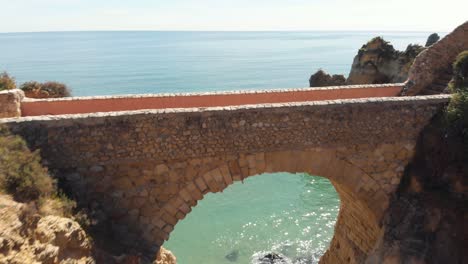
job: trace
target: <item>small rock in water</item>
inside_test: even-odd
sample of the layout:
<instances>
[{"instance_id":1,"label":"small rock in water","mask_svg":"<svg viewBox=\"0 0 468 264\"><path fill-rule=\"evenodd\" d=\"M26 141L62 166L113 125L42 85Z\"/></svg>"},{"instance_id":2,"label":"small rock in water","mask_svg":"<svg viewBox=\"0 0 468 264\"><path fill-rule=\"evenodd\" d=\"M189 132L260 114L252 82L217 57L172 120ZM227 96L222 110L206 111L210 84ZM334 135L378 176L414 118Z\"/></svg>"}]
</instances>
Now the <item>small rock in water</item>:
<instances>
[{"instance_id":1,"label":"small rock in water","mask_svg":"<svg viewBox=\"0 0 468 264\"><path fill-rule=\"evenodd\" d=\"M283 257L278 254L274 253L271 253L267 254L258 260L261 261L258 263L263 264L283 264L287 263L284 257Z\"/></svg>"},{"instance_id":2,"label":"small rock in water","mask_svg":"<svg viewBox=\"0 0 468 264\"><path fill-rule=\"evenodd\" d=\"M238 259L239 255L239 251L237 250L233 250L233 251L226 255L225 258L228 260L232 262L236 262Z\"/></svg>"},{"instance_id":3,"label":"small rock in water","mask_svg":"<svg viewBox=\"0 0 468 264\"><path fill-rule=\"evenodd\" d=\"M313 259L305 257L299 257L295 259L294 259L293 263L298 264L312 264L314 263ZM317 262L318 264L318 261Z\"/></svg>"}]
</instances>

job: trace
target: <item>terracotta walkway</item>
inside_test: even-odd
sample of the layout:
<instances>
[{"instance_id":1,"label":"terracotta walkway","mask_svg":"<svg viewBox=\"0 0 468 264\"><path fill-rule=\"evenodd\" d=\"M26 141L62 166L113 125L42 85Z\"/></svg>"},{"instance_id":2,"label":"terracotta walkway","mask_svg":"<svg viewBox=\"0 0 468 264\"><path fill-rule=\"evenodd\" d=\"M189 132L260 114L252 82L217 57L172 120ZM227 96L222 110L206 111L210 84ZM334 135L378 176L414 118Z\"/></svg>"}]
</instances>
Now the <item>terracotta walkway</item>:
<instances>
[{"instance_id":1,"label":"terracotta walkway","mask_svg":"<svg viewBox=\"0 0 468 264\"><path fill-rule=\"evenodd\" d=\"M28 116L72 114L103 112L126 111L148 109L187 108L218 107L257 104L280 103L313 101L347 99L378 97L390 97L397 96L402 89L403 84L387 84L383 85L367 85L332 87L276 90L248 91L208 93L145 95L112 96L92 97L75 97L59 99L48 99L40 100L26 99L21 104L22 116Z\"/></svg>"}]
</instances>

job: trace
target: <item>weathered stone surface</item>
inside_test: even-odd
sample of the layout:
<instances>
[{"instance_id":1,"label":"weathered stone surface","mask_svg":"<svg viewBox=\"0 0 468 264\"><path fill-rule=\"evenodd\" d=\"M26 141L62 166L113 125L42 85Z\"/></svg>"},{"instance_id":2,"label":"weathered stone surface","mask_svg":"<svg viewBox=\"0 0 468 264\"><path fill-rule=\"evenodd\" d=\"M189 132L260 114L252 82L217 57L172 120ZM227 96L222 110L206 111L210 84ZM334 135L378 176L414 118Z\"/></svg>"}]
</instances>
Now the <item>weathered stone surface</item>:
<instances>
[{"instance_id":1,"label":"weathered stone surface","mask_svg":"<svg viewBox=\"0 0 468 264\"><path fill-rule=\"evenodd\" d=\"M0 118L13 117L17 117L21 116L21 109L20 107L21 101L24 97L24 92L18 89L13 89L15 90L10 90L0 91Z\"/></svg>"},{"instance_id":2,"label":"weathered stone surface","mask_svg":"<svg viewBox=\"0 0 468 264\"><path fill-rule=\"evenodd\" d=\"M458 27L452 32L419 54L415 60L410 70L408 79L403 94L406 95L415 95L420 94L423 90L429 86L443 73L450 69L452 64L459 53L465 50L468 50L468 21Z\"/></svg>"},{"instance_id":3,"label":"weathered stone surface","mask_svg":"<svg viewBox=\"0 0 468 264\"><path fill-rule=\"evenodd\" d=\"M384 234L369 256L366 263L419 263L423 264L436 263L468 263L468 245L466 224L468 219L468 169L466 162L468 155L462 134L454 133L454 128L441 125L446 117L440 114L422 132L415 149L415 154L405 171L397 193L392 197L390 205L384 216L382 223Z\"/></svg>"},{"instance_id":4,"label":"weathered stone surface","mask_svg":"<svg viewBox=\"0 0 468 264\"><path fill-rule=\"evenodd\" d=\"M161 248L157 255L157 257L154 263L155 264L176 264L176 258L172 253L172 252L162 247Z\"/></svg>"},{"instance_id":5,"label":"weathered stone surface","mask_svg":"<svg viewBox=\"0 0 468 264\"><path fill-rule=\"evenodd\" d=\"M5 195L0 195L0 263L65 263L88 264L95 263L92 253L92 245L83 229L74 221L70 219L56 216L51 216L41 217L30 210L27 205L15 202L9 197Z\"/></svg>"},{"instance_id":6,"label":"weathered stone surface","mask_svg":"<svg viewBox=\"0 0 468 264\"><path fill-rule=\"evenodd\" d=\"M362 46L358 53L354 59L350 73L346 81L349 84L367 84L390 83L398 83L406 81L410 67L416 57L424 48L418 45L408 45L407 49L403 52L395 50L391 44L380 37L376 37L366 44Z\"/></svg>"}]
</instances>

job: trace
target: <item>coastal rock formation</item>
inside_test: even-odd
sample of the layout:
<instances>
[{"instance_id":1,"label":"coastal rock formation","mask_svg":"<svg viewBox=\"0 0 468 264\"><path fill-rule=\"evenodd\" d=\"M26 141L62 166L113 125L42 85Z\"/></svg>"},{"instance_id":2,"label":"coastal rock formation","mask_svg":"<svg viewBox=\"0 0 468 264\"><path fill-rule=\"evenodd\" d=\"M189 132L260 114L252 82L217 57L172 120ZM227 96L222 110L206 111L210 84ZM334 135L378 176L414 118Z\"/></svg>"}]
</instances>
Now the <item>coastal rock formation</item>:
<instances>
[{"instance_id":1,"label":"coastal rock formation","mask_svg":"<svg viewBox=\"0 0 468 264\"><path fill-rule=\"evenodd\" d=\"M126 255L114 256L96 247L92 242L89 236L74 219L52 215L42 216L38 214L34 206L30 204L19 203L13 200L10 196L0 194L0 263L13 263L17 264L28 263L36 263L53 264L62 263L85 264L101 263L118 264L139 264L141 259L137 256ZM176 258L171 252L161 247L153 264L176 264Z\"/></svg>"},{"instance_id":2,"label":"coastal rock formation","mask_svg":"<svg viewBox=\"0 0 468 264\"><path fill-rule=\"evenodd\" d=\"M411 65L418 54L422 52L425 48L419 45L409 44L405 51L397 51L391 44L380 37L376 37L361 47L358 53L355 57L347 80L344 75L329 75L321 69L312 75L309 80L310 87L333 86L345 85L366 84L399 83L406 81ZM434 34L428 38L428 43L432 43L436 40Z\"/></svg>"},{"instance_id":3,"label":"coastal rock formation","mask_svg":"<svg viewBox=\"0 0 468 264\"><path fill-rule=\"evenodd\" d=\"M162 247L161 248L157 255L157 257L154 263L155 264L176 264L176 258L172 253L172 252Z\"/></svg>"},{"instance_id":4,"label":"coastal rock formation","mask_svg":"<svg viewBox=\"0 0 468 264\"><path fill-rule=\"evenodd\" d=\"M342 75L330 75L326 73L322 70L320 68L315 74L311 75L311 76L309 80L310 87L315 87L334 86L346 85L346 80L344 76Z\"/></svg>"},{"instance_id":5,"label":"coastal rock formation","mask_svg":"<svg viewBox=\"0 0 468 264\"><path fill-rule=\"evenodd\" d=\"M425 47L428 47L434 44L438 41L440 40L440 36L436 33L432 33L434 34L431 34L428 38L426 42Z\"/></svg>"},{"instance_id":6,"label":"coastal rock formation","mask_svg":"<svg viewBox=\"0 0 468 264\"><path fill-rule=\"evenodd\" d=\"M70 219L56 216L50 216L42 217L34 212L32 208L25 204L15 202L9 197L5 195L0 195L0 263L70 263L83 264L94 263L91 253L91 243L83 229L74 221Z\"/></svg>"},{"instance_id":7,"label":"coastal rock formation","mask_svg":"<svg viewBox=\"0 0 468 264\"><path fill-rule=\"evenodd\" d=\"M391 44L380 37L376 37L363 46L359 51L353 62L351 71L347 80L347 84L367 84L390 83L398 83L403 82L407 79L408 73L414 59L424 48L418 45L409 45L404 52L397 51Z\"/></svg>"},{"instance_id":8,"label":"coastal rock formation","mask_svg":"<svg viewBox=\"0 0 468 264\"><path fill-rule=\"evenodd\" d=\"M439 116L424 130L417 145L415 157L406 169L404 177L392 201L384 219L384 235L373 254L371 254L366 263L386 263L390 264L409 263L468 263L468 255L465 251L468 247L468 230L466 226L468 218L468 169L466 162L468 152L464 149L463 136L443 127L445 117Z\"/></svg>"},{"instance_id":9,"label":"coastal rock formation","mask_svg":"<svg viewBox=\"0 0 468 264\"><path fill-rule=\"evenodd\" d=\"M403 94L411 96L421 94L425 94L442 93L447 86L448 81L446 76L450 76L452 64L458 54L465 50L468 50L468 21L458 27L442 39L419 54L415 60L410 70L408 79ZM445 81L445 86L439 80ZM434 86L434 84L439 84L438 86Z\"/></svg>"}]
</instances>

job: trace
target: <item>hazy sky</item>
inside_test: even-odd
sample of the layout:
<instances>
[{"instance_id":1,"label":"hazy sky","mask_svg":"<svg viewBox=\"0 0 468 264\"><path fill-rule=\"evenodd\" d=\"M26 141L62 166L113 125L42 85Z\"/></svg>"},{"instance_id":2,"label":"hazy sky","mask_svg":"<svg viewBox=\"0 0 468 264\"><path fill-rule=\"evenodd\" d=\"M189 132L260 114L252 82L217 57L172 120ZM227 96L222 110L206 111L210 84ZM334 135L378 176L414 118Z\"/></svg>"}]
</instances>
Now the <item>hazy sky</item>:
<instances>
[{"instance_id":1,"label":"hazy sky","mask_svg":"<svg viewBox=\"0 0 468 264\"><path fill-rule=\"evenodd\" d=\"M468 0L300 0L0 0L0 32L39 31L96 30L380 30L429 31L448 31L467 20Z\"/></svg>"}]
</instances>

